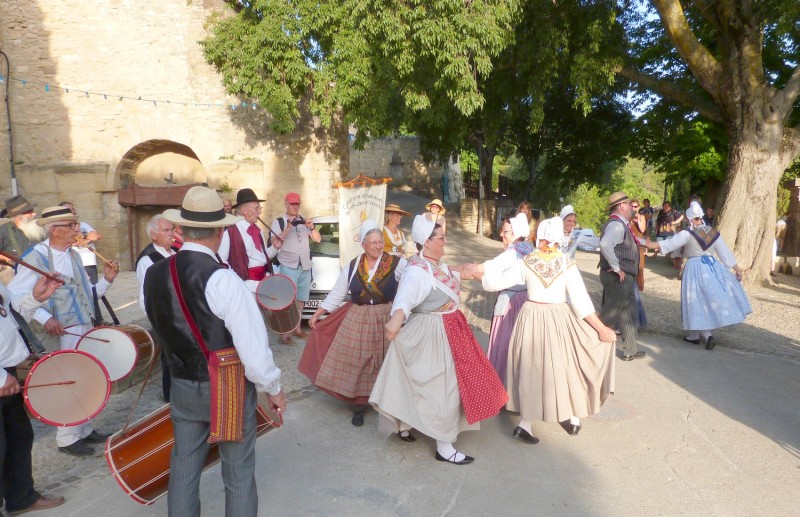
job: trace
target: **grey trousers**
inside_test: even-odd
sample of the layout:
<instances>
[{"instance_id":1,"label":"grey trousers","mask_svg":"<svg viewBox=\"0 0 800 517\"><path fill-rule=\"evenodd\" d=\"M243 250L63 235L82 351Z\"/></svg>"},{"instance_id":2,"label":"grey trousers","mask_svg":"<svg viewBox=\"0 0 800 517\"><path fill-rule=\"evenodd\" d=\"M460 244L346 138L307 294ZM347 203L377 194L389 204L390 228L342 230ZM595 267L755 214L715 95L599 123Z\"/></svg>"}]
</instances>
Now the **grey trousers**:
<instances>
[{"instance_id":1,"label":"grey trousers","mask_svg":"<svg viewBox=\"0 0 800 517\"><path fill-rule=\"evenodd\" d=\"M621 332L622 343L617 345L622 351L623 355L628 356L633 355L638 352L638 307L634 292L636 279L635 275L626 274L624 282L620 282L618 274L601 270L599 275L603 290L602 306L599 315L600 320L606 325Z\"/></svg>"},{"instance_id":2,"label":"grey trousers","mask_svg":"<svg viewBox=\"0 0 800 517\"><path fill-rule=\"evenodd\" d=\"M197 382L172 378L171 393L171 418L174 426L175 444L171 454L168 505L169 515L175 517L199 517L201 513L199 486L204 460L207 456L210 414L210 388L208 382ZM244 433L244 442L223 442L219 444L223 481L225 488L225 516L230 517L256 517L258 510L258 495L255 481L256 393L254 385L248 381L246 387Z\"/></svg>"}]
</instances>

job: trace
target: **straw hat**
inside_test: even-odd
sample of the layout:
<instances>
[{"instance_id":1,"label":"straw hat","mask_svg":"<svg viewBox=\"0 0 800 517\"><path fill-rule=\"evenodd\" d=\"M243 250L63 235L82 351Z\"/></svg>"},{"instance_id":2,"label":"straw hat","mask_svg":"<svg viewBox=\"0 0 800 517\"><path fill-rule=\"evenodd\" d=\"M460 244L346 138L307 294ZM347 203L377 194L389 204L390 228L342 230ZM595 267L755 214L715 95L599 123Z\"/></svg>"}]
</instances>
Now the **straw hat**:
<instances>
[{"instance_id":1,"label":"straw hat","mask_svg":"<svg viewBox=\"0 0 800 517\"><path fill-rule=\"evenodd\" d=\"M166 209L163 214L165 218L174 223L184 226L198 228L212 228L228 226L237 223L242 218L225 213L222 200L216 191L207 187L195 186L188 190L184 198L181 209Z\"/></svg>"},{"instance_id":2,"label":"straw hat","mask_svg":"<svg viewBox=\"0 0 800 517\"><path fill-rule=\"evenodd\" d=\"M436 205L440 207L440 210L439 215L444 215L446 211L446 209L443 204L441 200L437 198L425 205L426 209L430 210L431 205Z\"/></svg>"},{"instance_id":3,"label":"straw hat","mask_svg":"<svg viewBox=\"0 0 800 517\"><path fill-rule=\"evenodd\" d=\"M608 199L608 204L606 208L608 210L610 210L617 205L621 203L629 201L629 197L623 192L618 192L613 193Z\"/></svg>"},{"instance_id":4,"label":"straw hat","mask_svg":"<svg viewBox=\"0 0 800 517\"><path fill-rule=\"evenodd\" d=\"M72 212L68 207L60 206L53 207L50 207L43 210L40 218L36 219L37 224L41 226L51 223L61 221L69 221L78 222L78 216L72 213Z\"/></svg>"},{"instance_id":5,"label":"straw hat","mask_svg":"<svg viewBox=\"0 0 800 517\"><path fill-rule=\"evenodd\" d=\"M393 212L402 214L406 216L410 216L412 215L408 212L403 210L399 207L399 205L393 203L391 204L387 204L385 208L385 211L389 212Z\"/></svg>"}]
</instances>

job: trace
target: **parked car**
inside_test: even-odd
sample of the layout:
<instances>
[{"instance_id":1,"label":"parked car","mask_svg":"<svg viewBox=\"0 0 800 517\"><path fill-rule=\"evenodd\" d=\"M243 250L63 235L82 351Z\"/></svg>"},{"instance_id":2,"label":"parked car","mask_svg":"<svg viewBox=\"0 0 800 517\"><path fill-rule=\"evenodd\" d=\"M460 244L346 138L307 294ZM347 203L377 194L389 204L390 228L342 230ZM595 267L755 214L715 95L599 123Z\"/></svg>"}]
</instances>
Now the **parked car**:
<instances>
[{"instance_id":1,"label":"parked car","mask_svg":"<svg viewBox=\"0 0 800 517\"><path fill-rule=\"evenodd\" d=\"M584 251L600 251L599 244L599 239L596 235L593 229L589 228L581 229L576 230L577 234L575 239L578 239L577 249Z\"/></svg>"},{"instance_id":2,"label":"parked car","mask_svg":"<svg viewBox=\"0 0 800 517\"><path fill-rule=\"evenodd\" d=\"M312 263L312 272L311 287L309 299L304 305L302 319L309 320L316 310L336 283L341 271L339 245L339 221L338 216L320 216L312 218L321 235L321 241L317 243L310 240L310 247Z\"/></svg>"}]
</instances>

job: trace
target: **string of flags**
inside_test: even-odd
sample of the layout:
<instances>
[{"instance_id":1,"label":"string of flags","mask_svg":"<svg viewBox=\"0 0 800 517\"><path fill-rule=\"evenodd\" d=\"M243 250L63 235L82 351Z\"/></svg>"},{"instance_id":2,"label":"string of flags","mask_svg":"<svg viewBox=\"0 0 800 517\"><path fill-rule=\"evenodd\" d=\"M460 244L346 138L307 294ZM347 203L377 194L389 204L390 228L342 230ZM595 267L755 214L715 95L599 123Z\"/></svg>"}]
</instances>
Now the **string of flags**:
<instances>
[{"instance_id":1,"label":"string of flags","mask_svg":"<svg viewBox=\"0 0 800 517\"><path fill-rule=\"evenodd\" d=\"M214 107L228 107L232 110L243 109L251 109L255 110L262 107L255 102L251 102L243 101L235 103L208 102L176 101L168 99L159 99L117 94L72 88L65 86L17 78L0 74L0 85L6 81L20 83L23 87L33 86L41 88L46 92L57 91L62 91L67 94L74 93L74 94L83 95L87 98L92 97L103 97L103 99L117 99L120 101L126 100L150 103L157 107L160 104L166 104L184 106L205 107L209 108Z\"/></svg>"}]
</instances>

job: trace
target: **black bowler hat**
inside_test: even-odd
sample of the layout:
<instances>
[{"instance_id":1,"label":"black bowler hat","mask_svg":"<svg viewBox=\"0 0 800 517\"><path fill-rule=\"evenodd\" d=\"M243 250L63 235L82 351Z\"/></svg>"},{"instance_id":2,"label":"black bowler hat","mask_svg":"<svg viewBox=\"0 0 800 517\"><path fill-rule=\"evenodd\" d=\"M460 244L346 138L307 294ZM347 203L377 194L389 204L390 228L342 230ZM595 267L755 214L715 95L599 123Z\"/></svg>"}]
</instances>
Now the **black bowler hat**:
<instances>
[{"instance_id":1,"label":"black bowler hat","mask_svg":"<svg viewBox=\"0 0 800 517\"><path fill-rule=\"evenodd\" d=\"M247 188L241 190L237 193L236 204L232 206L235 208L245 203L252 202L258 202L260 203L266 201L263 199L258 199L258 198L252 189Z\"/></svg>"}]
</instances>

